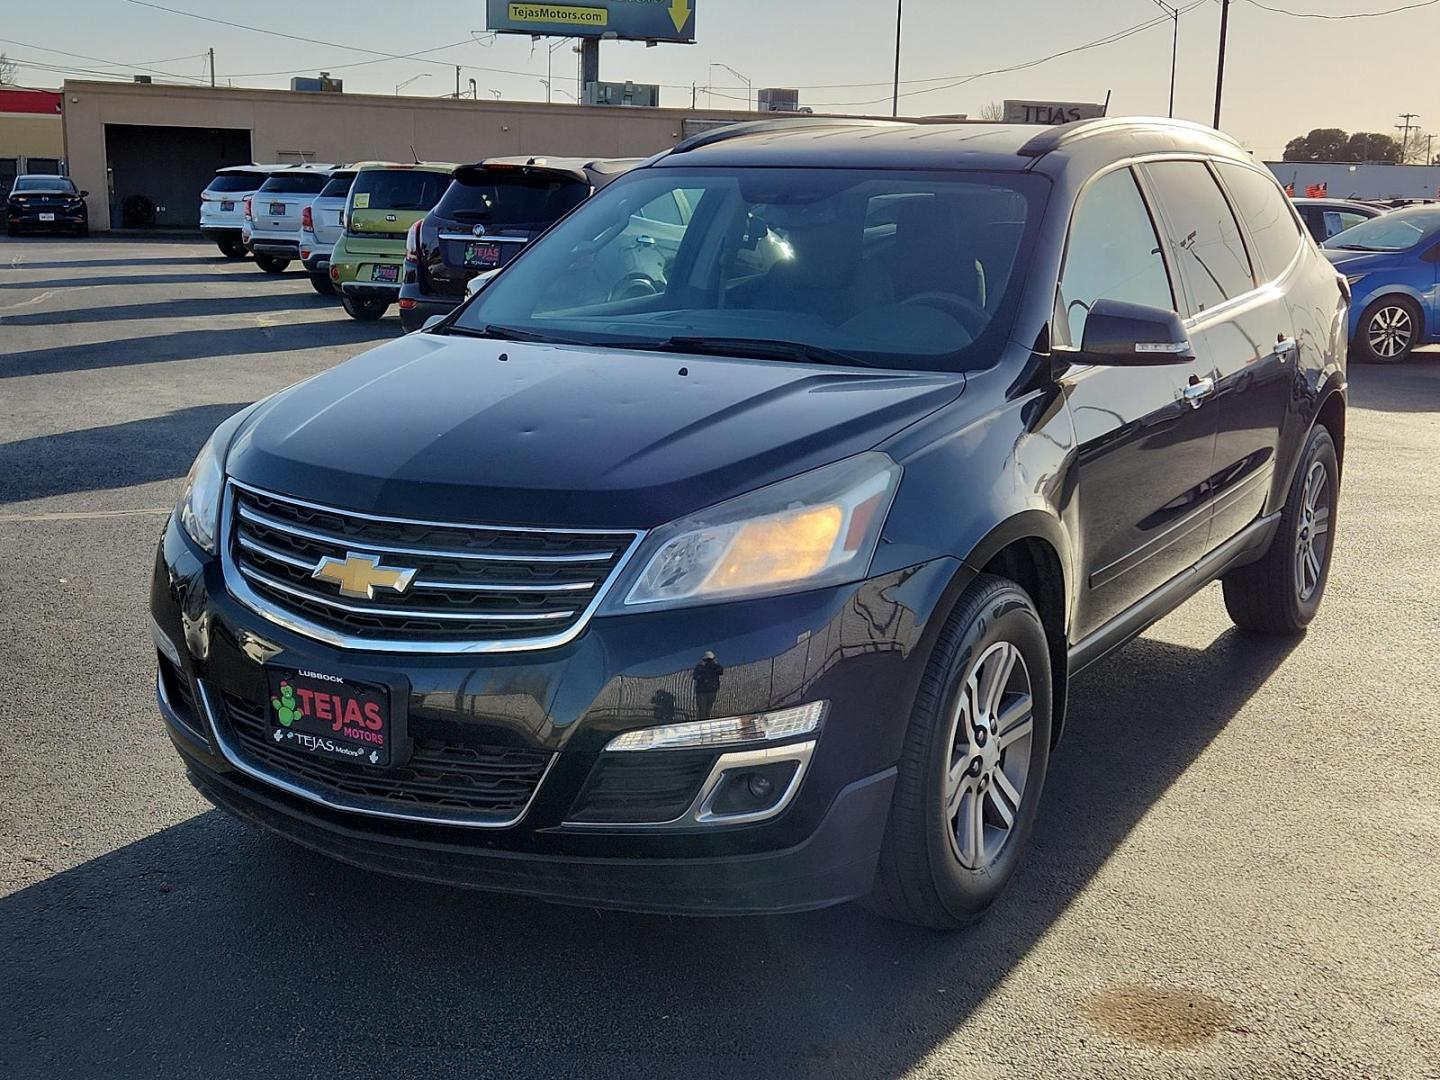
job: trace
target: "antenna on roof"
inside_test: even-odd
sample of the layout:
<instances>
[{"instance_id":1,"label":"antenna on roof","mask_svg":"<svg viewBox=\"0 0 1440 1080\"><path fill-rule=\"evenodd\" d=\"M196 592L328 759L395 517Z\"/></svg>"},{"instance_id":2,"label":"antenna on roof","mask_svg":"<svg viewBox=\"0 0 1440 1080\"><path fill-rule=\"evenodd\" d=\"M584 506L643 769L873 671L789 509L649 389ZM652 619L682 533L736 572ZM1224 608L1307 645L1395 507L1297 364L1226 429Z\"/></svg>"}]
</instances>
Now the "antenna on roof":
<instances>
[{"instance_id":1,"label":"antenna on roof","mask_svg":"<svg viewBox=\"0 0 1440 1080\"><path fill-rule=\"evenodd\" d=\"M410 147L413 161L417 165L421 163L419 156L416 152L413 144L410 144Z\"/></svg>"}]
</instances>

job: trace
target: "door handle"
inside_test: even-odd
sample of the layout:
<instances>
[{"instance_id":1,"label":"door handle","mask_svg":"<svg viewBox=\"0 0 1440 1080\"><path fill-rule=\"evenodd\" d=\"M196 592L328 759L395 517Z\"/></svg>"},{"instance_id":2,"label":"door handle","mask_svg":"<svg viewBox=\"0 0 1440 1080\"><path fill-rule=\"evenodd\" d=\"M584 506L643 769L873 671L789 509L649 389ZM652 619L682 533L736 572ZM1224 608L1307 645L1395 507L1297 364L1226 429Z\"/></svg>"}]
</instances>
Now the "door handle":
<instances>
[{"instance_id":1,"label":"door handle","mask_svg":"<svg viewBox=\"0 0 1440 1080\"><path fill-rule=\"evenodd\" d=\"M1298 342L1282 333L1278 335L1274 352L1282 362L1298 352Z\"/></svg>"},{"instance_id":2,"label":"door handle","mask_svg":"<svg viewBox=\"0 0 1440 1080\"><path fill-rule=\"evenodd\" d=\"M1207 398L1213 394L1215 389L1214 379L1210 377L1200 378L1192 376L1188 384L1181 390L1181 398L1194 409L1199 409Z\"/></svg>"}]
</instances>

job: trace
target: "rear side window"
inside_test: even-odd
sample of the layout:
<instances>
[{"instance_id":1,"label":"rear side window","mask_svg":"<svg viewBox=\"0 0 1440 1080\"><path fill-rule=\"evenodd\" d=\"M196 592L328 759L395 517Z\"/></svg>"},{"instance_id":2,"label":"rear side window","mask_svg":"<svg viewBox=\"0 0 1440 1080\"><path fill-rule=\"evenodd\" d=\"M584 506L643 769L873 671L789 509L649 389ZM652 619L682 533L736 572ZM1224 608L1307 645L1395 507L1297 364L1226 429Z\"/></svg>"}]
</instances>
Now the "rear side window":
<instances>
[{"instance_id":1,"label":"rear side window","mask_svg":"<svg viewBox=\"0 0 1440 1080\"><path fill-rule=\"evenodd\" d=\"M1056 343L1079 347L1090 307L1099 299L1118 300L1165 309L1176 308L1157 233L1130 169L1121 168L1101 177L1083 193L1072 223L1058 301L1057 336L1069 335Z\"/></svg>"},{"instance_id":2,"label":"rear side window","mask_svg":"<svg viewBox=\"0 0 1440 1080\"><path fill-rule=\"evenodd\" d=\"M320 197L333 197L342 198L347 197L356 174L350 173L333 175L320 192Z\"/></svg>"},{"instance_id":3,"label":"rear side window","mask_svg":"<svg viewBox=\"0 0 1440 1080\"><path fill-rule=\"evenodd\" d=\"M573 179L540 175L490 175L482 172L475 178L484 180L479 183L467 183L458 179L451 183L437 207L437 214L447 219L469 223L482 223L490 227L543 226L553 223L588 197L590 188L588 184Z\"/></svg>"},{"instance_id":4,"label":"rear side window","mask_svg":"<svg viewBox=\"0 0 1440 1080\"><path fill-rule=\"evenodd\" d=\"M309 173L282 174L269 177L259 190L268 193L303 194L318 195L327 183L328 178L325 174Z\"/></svg>"},{"instance_id":5,"label":"rear side window","mask_svg":"<svg viewBox=\"0 0 1440 1080\"><path fill-rule=\"evenodd\" d=\"M1193 312L1200 312L1254 288L1254 279L1238 225L1220 189L1205 163L1198 161L1164 161L1146 164L1145 172L1157 194L1171 228L1171 246L1189 291Z\"/></svg>"},{"instance_id":6,"label":"rear side window","mask_svg":"<svg viewBox=\"0 0 1440 1080\"><path fill-rule=\"evenodd\" d=\"M257 190L268 178L268 174L262 173L223 173L214 177L207 187L209 191L218 193L241 192L249 192Z\"/></svg>"},{"instance_id":7,"label":"rear side window","mask_svg":"<svg viewBox=\"0 0 1440 1080\"><path fill-rule=\"evenodd\" d=\"M1230 193L1236 210L1247 226L1253 249L1252 254L1257 257L1266 280L1277 278L1288 266L1294 257L1300 240L1299 229L1286 198L1274 180L1258 171L1239 165L1219 162L1217 168Z\"/></svg>"},{"instance_id":8,"label":"rear side window","mask_svg":"<svg viewBox=\"0 0 1440 1080\"><path fill-rule=\"evenodd\" d=\"M368 170L358 173L350 190L354 209L361 210L428 211L435 206L450 183L449 174L418 170Z\"/></svg>"}]
</instances>

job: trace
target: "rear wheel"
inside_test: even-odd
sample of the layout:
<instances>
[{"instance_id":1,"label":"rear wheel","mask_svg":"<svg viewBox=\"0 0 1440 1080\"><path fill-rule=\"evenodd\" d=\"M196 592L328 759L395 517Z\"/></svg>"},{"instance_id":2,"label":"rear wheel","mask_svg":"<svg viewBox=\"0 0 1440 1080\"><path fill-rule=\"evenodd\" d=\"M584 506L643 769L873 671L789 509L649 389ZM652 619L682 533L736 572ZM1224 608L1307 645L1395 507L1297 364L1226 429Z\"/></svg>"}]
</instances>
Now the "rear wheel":
<instances>
[{"instance_id":1,"label":"rear wheel","mask_svg":"<svg viewBox=\"0 0 1440 1080\"><path fill-rule=\"evenodd\" d=\"M324 272L309 274L309 280L314 290L321 295L334 295L335 291L335 287L328 274Z\"/></svg>"},{"instance_id":2,"label":"rear wheel","mask_svg":"<svg viewBox=\"0 0 1440 1080\"><path fill-rule=\"evenodd\" d=\"M371 299L360 299L347 296L342 299L342 304L347 314L360 321L376 321L383 317L388 309L389 305L386 301Z\"/></svg>"},{"instance_id":3,"label":"rear wheel","mask_svg":"<svg viewBox=\"0 0 1440 1080\"><path fill-rule=\"evenodd\" d=\"M1325 426L1317 424L1309 437L1289 493L1279 527L1265 556L1259 561L1230 572L1223 579L1225 607L1238 627L1256 632L1281 636L1299 635L1316 615L1328 578L1332 552L1339 479L1338 460L1333 439Z\"/></svg>"},{"instance_id":4,"label":"rear wheel","mask_svg":"<svg viewBox=\"0 0 1440 1080\"><path fill-rule=\"evenodd\" d=\"M76 227L75 234L77 238L88 238L89 234L88 223L86 224L82 224Z\"/></svg>"},{"instance_id":5,"label":"rear wheel","mask_svg":"<svg viewBox=\"0 0 1440 1080\"><path fill-rule=\"evenodd\" d=\"M265 273L275 275L281 274L288 268L291 260L285 258L261 254L257 254L255 258L257 266Z\"/></svg>"},{"instance_id":6,"label":"rear wheel","mask_svg":"<svg viewBox=\"0 0 1440 1080\"><path fill-rule=\"evenodd\" d=\"M230 259L242 259L246 256L247 252L243 242L237 239L230 239L217 241L217 247L224 256Z\"/></svg>"},{"instance_id":7,"label":"rear wheel","mask_svg":"<svg viewBox=\"0 0 1440 1080\"><path fill-rule=\"evenodd\" d=\"M1397 363L1408 359L1419 340L1421 329L1421 315L1419 307L1408 297L1396 295L1379 298L1368 306L1361 316L1355 344L1360 358L1372 363Z\"/></svg>"},{"instance_id":8,"label":"rear wheel","mask_svg":"<svg viewBox=\"0 0 1440 1080\"><path fill-rule=\"evenodd\" d=\"M1052 686L1048 647L1041 620L1029 596L1014 581L982 574L967 589L942 631L922 681L907 734L874 890L864 903L878 915L935 928L959 928L976 920L993 904L1012 876L1034 823L1048 765L1052 708Z\"/></svg>"}]
</instances>

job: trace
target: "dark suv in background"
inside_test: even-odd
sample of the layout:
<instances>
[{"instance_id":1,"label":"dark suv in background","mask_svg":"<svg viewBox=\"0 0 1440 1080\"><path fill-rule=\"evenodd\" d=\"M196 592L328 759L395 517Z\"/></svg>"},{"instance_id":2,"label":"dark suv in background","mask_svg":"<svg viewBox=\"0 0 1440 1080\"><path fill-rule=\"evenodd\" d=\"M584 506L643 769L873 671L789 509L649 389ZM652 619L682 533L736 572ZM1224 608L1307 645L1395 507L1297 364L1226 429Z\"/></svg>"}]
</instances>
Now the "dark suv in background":
<instances>
[{"instance_id":1,"label":"dark suv in background","mask_svg":"<svg viewBox=\"0 0 1440 1080\"><path fill-rule=\"evenodd\" d=\"M160 708L194 785L218 806L322 853L387 872L589 905L710 914L801 910L858 897L890 917L950 928L983 914L1012 876L1036 817L1071 678L1217 578L1234 622L1257 633L1298 635L1317 614L1329 570L1344 442L1347 284L1318 252L1273 177L1223 134L1183 122L1111 118L1050 128L821 119L748 123L691 137L582 203L446 319L283 390L223 422L196 460L156 555L151 596ZM671 205L685 211L639 288L632 248Z\"/></svg>"},{"instance_id":2,"label":"dark suv in background","mask_svg":"<svg viewBox=\"0 0 1440 1080\"><path fill-rule=\"evenodd\" d=\"M410 231L399 303L401 322L406 330L418 329L431 316L449 313L465 296L467 282L475 275L503 267L530 241L598 190L638 164L638 159L600 161L584 159L519 157L493 159L458 168L438 205Z\"/></svg>"}]
</instances>

